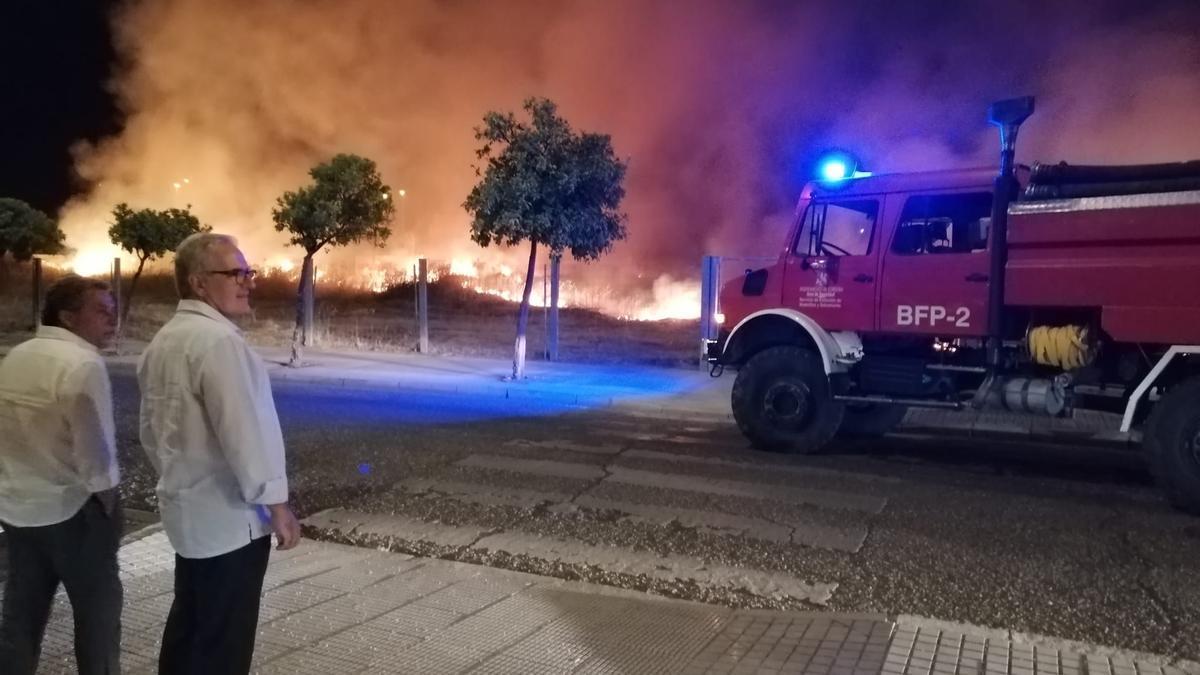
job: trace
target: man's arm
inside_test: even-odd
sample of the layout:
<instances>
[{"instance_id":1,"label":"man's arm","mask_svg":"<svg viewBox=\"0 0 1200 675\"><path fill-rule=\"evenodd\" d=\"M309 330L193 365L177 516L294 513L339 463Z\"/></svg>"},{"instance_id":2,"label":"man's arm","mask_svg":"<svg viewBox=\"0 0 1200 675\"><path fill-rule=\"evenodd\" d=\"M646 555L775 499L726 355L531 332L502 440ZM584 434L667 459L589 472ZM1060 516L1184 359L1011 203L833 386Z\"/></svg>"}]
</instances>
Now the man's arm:
<instances>
[{"instance_id":1,"label":"man's arm","mask_svg":"<svg viewBox=\"0 0 1200 675\"><path fill-rule=\"evenodd\" d=\"M89 361L75 370L67 380L64 393L66 412L72 439L72 446L76 470L90 492L107 494L119 484L120 476L116 455L113 409L110 382L104 364L93 361Z\"/></svg>"},{"instance_id":2,"label":"man's arm","mask_svg":"<svg viewBox=\"0 0 1200 675\"><path fill-rule=\"evenodd\" d=\"M202 361L199 380L201 398L223 453L237 478L242 496L248 503L266 506L271 515L271 525L279 537L279 549L293 548L299 540L299 526L287 505L288 492L282 436L273 400L261 381L266 375L262 372L248 346L239 337L231 336L216 343Z\"/></svg>"}]
</instances>

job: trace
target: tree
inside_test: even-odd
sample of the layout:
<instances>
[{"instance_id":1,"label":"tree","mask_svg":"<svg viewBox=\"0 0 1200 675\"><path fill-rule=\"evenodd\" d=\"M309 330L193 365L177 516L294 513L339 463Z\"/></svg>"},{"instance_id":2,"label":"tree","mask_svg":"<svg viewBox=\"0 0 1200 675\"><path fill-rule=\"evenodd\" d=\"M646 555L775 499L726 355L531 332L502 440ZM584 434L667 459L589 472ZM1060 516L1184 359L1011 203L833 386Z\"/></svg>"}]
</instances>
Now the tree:
<instances>
[{"instance_id":1,"label":"tree","mask_svg":"<svg viewBox=\"0 0 1200 675\"><path fill-rule=\"evenodd\" d=\"M371 239L380 247L392 232L388 226L394 211L389 187L384 184L373 161L352 154L339 154L327 162L319 164L309 171L313 184L292 192L285 192L278 200L272 215L277 231L287 231L292 235L289 243L305 250L298 289L296 326L293 335L290 365L297 366L301 361L301 346L312 340L307 331L311 324L313 256L326 245L341 246Z\"/></svg>"},{"instance_id":2,"label":"tree","mask_svg":"<svg viewBox=\"0 0 1200 675\"><path fill-rule=\"evenodd\" d=\"M66 251L64 234L50 217L21 200L0 197L0 260L7 253L11 253L14 259L21 261L29 260L34 254L57 254Z\"/></svg>"},{"instance_id":3,"label":"tree","mask_svg":"<svg viewBox=\"0 0 1200 675\"><path fill-rule=\"evenodd\" d=\"M137 256L138 265L124 298L120 323L124 325L128 317L138 282L147 261L159 258L175 250L184 239L192 234L212 229L201 224L188 208L159 210L145 209L134 211L125 203L119 203L112 212L114 220L108 231L110 240L127 252Z\"/></svg>"},{"instance_id":4,"label":"tree","mask_svg":"<svg viewBox=\"0 0 1200 675\"><path fill-rule=\"evenodd\" d=\"M485 142L476 154L486 161L486 170L475 169L481 178L462 205L472 217L471 239L485 248L493 242L507 247L530 241L528 265L518 319L514 352L513 379L524 378L526 330L538 245L547 246L554 257L569 249L575 260L594 260L611 249L614 242L624 238L626 216L619 211L627 163L616 158L608 134L576 133L557 113L557 106L549 100L531 98L523 105L532 122L518 122L512 113L489 112L484 117L484 127L475 129L475 139Z\"/></svg>"}]
</instances>

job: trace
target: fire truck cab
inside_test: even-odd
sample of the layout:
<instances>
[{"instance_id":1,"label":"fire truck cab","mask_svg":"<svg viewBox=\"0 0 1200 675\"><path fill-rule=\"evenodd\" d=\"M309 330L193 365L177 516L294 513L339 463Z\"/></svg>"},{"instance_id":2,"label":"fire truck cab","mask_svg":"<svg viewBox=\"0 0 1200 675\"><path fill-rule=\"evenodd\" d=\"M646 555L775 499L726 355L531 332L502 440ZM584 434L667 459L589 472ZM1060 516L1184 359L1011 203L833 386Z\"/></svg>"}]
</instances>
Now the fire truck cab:
<instances>
[{"instance_id":1,"label":"fire truck cab","mask_svg":"<svg viewBox=\"0 0 1200 675\"><path fill-rule=\"evenodd\" d=\"M1121 431L1142 442L1173 505L1200 514L1200 162L1103 168L1056 164L1019 167L1012 162L1017 127L1032 110L1032 98L993 105L993 121L1002 126L1002 170L981 169L854 177L810 183L799 198L794 221L773 264L748 271L720 288L719 305L725 320L708 353L714 369L737 368L731 401L736 422L755 447L812 453L839 436L884 434L901 421L909 407L998 408L1035 415L1064 416L1077 409L1097 409L1122 414Z\"/></svg>"}]
</instances>

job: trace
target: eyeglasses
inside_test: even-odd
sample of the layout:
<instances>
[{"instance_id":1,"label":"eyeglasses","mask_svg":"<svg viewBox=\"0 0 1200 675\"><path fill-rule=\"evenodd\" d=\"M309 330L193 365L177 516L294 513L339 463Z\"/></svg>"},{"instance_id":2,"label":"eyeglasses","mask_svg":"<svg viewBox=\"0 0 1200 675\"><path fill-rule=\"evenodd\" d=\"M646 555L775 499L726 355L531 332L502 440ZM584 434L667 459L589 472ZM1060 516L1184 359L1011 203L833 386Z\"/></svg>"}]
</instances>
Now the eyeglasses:
<instances>
[{"instance_id":1,"label":"eyeglasses","mask_svg":"<svg viewBox=\"0 0 1200 675\"><path fill-rule=\"evenodd\" d=\"M206 272L209 274L216 274L228 277L234 278L240 283L244 283L249 280L253 280L258 274L257 270L250 268L235 268L224 270L211 270Z\"/></svg>"}]
</instances>

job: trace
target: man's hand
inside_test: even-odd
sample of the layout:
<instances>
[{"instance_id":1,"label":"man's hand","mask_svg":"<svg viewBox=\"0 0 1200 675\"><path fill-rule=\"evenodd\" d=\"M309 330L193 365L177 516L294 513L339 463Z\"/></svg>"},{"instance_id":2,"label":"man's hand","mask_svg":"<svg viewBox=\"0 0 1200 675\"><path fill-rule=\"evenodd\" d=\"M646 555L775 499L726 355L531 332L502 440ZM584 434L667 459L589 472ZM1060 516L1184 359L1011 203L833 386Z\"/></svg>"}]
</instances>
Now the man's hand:
<instances>
[{"instance_id":1,"label":"man's hand","mask_svg":"<svg viewBox=\"0 0 1200 675\"><path fill-rule=\"evenodd\" d=\"M301 536L300 525L286 502L282 504L267 505L270 515L271 526L277 538L277 550L288 550L293 548L299 543Z\"/></svg>"}]
</instances>

